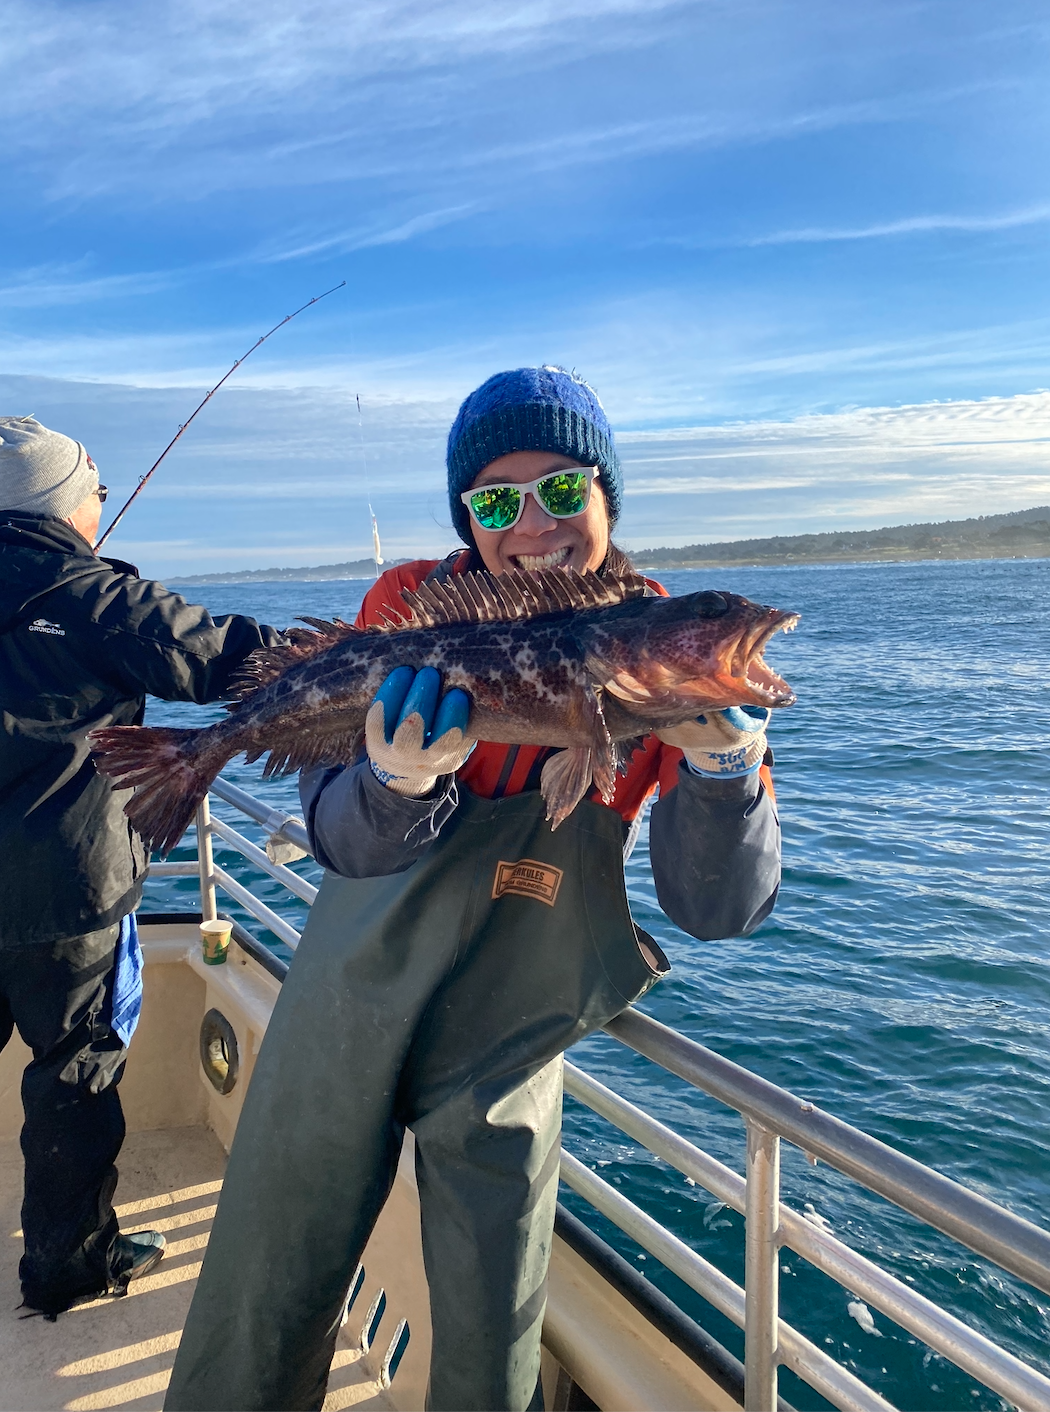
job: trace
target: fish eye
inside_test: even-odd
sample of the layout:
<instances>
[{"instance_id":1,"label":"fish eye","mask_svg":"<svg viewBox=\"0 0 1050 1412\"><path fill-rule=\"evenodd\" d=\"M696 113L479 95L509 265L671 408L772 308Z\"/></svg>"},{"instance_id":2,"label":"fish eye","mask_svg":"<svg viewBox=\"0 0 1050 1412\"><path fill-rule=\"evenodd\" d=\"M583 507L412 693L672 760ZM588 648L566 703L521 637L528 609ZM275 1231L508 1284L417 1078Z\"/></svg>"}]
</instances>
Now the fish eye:
<instances>
[{"instance_id":1,"label":"fish eye","mask_svg":"<svg viewBox=\"0 0 1050 1412\"><path fill-rule=\"evenodd\" d=\"M729 609L729 604L721 594L713 591L707 591L696 594L695 599L697 616L705 618L713 618L723 616Z\"/></svg>"}]
</instances>

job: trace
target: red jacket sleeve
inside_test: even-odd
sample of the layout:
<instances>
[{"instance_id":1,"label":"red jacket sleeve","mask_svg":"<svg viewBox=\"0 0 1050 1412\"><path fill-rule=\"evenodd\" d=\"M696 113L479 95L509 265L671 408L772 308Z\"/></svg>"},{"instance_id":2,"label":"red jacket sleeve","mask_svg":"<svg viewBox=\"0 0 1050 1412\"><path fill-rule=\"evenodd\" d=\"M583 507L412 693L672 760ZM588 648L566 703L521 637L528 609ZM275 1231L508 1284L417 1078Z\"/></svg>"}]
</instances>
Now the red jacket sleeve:
<instances>
[{"instance_id":1,"label":"red jacket sleeve","mask_svg":"<svg viewBox=\"0 0 1050 1412\"><path fill-rule=\"evenodd\" d=\"M386 621L382 614L384 608L401 613L405 607L401 594L402 589L415 590L441 561L426 561L422 560L399 565L385 571L366 594L355 621L356 627L384 626Z\"/></svg>"}]
</instances>

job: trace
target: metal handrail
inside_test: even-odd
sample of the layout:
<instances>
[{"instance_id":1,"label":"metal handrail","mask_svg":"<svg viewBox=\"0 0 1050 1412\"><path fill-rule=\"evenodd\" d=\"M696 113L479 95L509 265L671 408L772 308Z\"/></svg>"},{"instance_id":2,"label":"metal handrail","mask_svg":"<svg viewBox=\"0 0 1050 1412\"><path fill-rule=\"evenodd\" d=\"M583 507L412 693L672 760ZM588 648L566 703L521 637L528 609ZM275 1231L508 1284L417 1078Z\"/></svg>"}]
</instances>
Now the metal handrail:
<instances>
[{"instance_id":1,"label":"metal handrail","mask_svg":"<svg viewBox=\"0 0 1050 1412\"><path fill-rule=\"evenodd\" d=\"M211 783L210 791L260 824L272 835L276 834L312 856L312 850L307 832L301 820L267 805L220 776Z\"/></svg>"},{"instance_id":2,"label":"metal handrail","mask_svg":"<svg viewBox=\"0 0 1050 1412\"><path fill-rule=\"evenodd\" d=\"M787 1246L992 1389L1028 1412L1050 1412L1050 1380L779 1201L779 1142L782 1137L1046 1293L1050 1293L1050 1233L632 1008L604 1027L610 1037L741 1113L747 1130L746 1179L569 1063L565 1064L565 1089L746 1217L746 1288L741 1288L563 1149L562 1178L745 1331L745 1406L753 1412L776 1404L776 1364L786 1365L845 1412L891 1412L890 1404L777 1315L778 1249ZM218 837L310 905L318 890L224 822L211 817L206 797L198 812L198 862L150 863L154 876L200 876L203 914L214 916L217 885L294 950L301 934L212 860L212 837ZM276 836L312 854L303 821L265 804L221 777L213 782L210 791Z\"/></svg>"},{"instance_id":3,"label":"metal handrail","mask_svg":"<svg viewBox=\"0 0 1050 1412\"><path fill-rule=\"evenodd\" d=\"M779 1209L779 1245L788 1247L863 1300L1017 1406L1050 1410L1050 1380L1019 1358L1005 1350L803 1216L782 1205ZM747 1211L747 1184L744 1178L670 1128L572 1064L564 1064L564 1090L739 1213Z\"/></svg>"},{"instance_id":4,"label":"metal handrail","mask_svg":"<svg viewBox=\"0 0 1050 1412\"><path fill-rule=\"evenodd\" d=\"M1050 1294L1050 1233L774 1084L634 1009L623 1012L604 1027L613 1038L783 1137L1044 1292Z\"/></svg>"},{"instance_id":5,"label":"metal handrail","mask_svg":"<svg viewBox=\"0 0 1050 1412\"><path fill-rule=\"evenodd\" d=\"M561 1158L561 1176L568 1185L734 1323L744 1328L747 1302L745 1290L573 1156L563 1151ZM870 1387L792 1327L779 1320L779 1343L783 1361L820 1393L846 1412L892 1412L892 1406ZM745 1391L746 1405L758 1412L777 1403L750 1402Z\"/></svg>"},{"instance_id":6,"label":"metal handrail","mask_svg":"<svg viewBox=\"0 0 1050 1412\"><path fill-rule=\"evenodd\" d=\"M301 933L258 899L247 889L218 865L213 865L212 874L214 881L281 940L294 950L298 945L301 938Z\"/></svg>"},{"instance_id":7,"label":"metal handrail","mask_svg":"<svg viewBox=\"0 0 1050 1412\"><path fill-rule=\"evenodd\" d=\"M154 877L169 877L198 876L199 870L197 861L150 861L147 870L147 876Z\"/></svg>"},{"instance_id":8,"label":"metal handrail","mask_svg":"<svg viewBox=\"0 0 1050 1412\"><path fill-rule=\"evenodd\" d=\"M285 865L271 862L264 851L241 834L219 819L211 818L210 825L212 834L221 838L261 870L268 874L310 906L316 898L319 889L302 878Z\"/></svg>"}]
</instances>

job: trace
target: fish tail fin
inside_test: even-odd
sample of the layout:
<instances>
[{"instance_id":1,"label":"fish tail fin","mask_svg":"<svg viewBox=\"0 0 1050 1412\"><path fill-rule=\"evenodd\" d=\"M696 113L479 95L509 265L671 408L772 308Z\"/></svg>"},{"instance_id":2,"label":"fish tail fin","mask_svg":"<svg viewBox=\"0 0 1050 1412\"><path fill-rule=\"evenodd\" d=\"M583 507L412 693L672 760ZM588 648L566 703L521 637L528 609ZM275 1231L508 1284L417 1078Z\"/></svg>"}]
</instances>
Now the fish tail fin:
<instances>
[{"instance_id":1,"label":"fish tail fin","mask_svg":"<svg viewBox=\"0 0 1050 1412\"><path fill-rule=\"evenodd\" d=\"M215 777L234 752L212 734L214 728L192 729L128 726L120 726L96 730L89 735L97 771L111 779L115 788L133 788L135 792L125 806L124 813L150 849L166 855L178 842Z\"/></svg>"}]
</instances>

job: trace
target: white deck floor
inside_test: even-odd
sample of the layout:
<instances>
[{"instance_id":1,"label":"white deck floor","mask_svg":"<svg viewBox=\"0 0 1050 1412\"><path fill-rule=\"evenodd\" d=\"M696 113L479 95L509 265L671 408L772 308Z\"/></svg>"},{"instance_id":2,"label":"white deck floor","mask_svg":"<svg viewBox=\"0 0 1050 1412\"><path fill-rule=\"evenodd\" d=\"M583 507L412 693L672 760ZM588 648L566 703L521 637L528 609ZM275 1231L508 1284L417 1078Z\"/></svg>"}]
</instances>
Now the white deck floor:
<instances>
[{"instance_id":1,"label":"white deck floor","mask_svg":"<svg viewBox=\"0 0 1050 1412\"><path fill-rule=\"evenodd\" d=\"M16 1141L0 1143L0 1214L3 1234L0 1261L0 1412L35 1412L39 1409L63 1409L74 1412L113 1408L161 1409L181 1330L205 1249L226 1158L218 1139L205 1127L129 1133L121 1158L117 1209L123 1229L155 1228L164 1232L169 1246L157 1271L131 1284L126 1299L103 1298L79 1305L52 1324L39 1317L22 1318L17 1270L20 1253L21 1154ZM348 1407L387 1408L393 1405L372 1380L348 1336L334 1361L326 1412Z\"/></svg>"}]
</instances>

